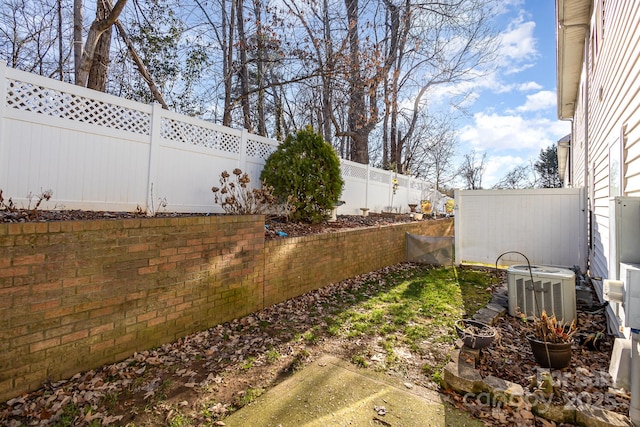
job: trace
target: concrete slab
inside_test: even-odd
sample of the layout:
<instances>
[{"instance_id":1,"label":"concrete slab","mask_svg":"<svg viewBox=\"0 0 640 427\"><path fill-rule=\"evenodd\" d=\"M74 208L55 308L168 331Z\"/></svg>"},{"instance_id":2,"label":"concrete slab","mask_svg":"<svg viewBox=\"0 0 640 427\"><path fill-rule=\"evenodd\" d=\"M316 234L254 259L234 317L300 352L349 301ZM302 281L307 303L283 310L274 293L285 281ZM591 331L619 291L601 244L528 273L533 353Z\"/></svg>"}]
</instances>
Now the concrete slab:
<instances>
[{"instance_id":1,"label":"concrete slab","mask_svg":"<svg viewBox=\"0 0 640 427\"><path fill-rule=\"evenodd\" d=\"M223 421L226 427L304 427L353 426L421 427L430 426L483 426L467 414L445 405L437 393L419 386L408 386L386 375L359 368L335 357L326 355L267 392Z\"/></svg>"}]
</instances>

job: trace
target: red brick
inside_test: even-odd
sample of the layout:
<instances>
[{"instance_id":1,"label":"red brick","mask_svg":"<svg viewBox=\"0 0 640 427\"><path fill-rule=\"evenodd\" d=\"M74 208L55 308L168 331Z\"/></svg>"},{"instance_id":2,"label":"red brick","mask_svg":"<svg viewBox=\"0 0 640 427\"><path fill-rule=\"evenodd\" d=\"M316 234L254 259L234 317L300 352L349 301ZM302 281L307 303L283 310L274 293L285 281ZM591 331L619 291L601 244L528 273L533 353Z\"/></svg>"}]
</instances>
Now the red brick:
<instances>
[{"instance_id":1,"label":"red brick","mask_svg":"<svg viewBox=\"0 0 640 427\"><path fill-rule=\"evenodd\" d=\"M137 316L137 321L139 322L143 322L146 320L154 318L157 314L157 311L153 310L155 311L150 311L141 315Z\"/></svg>"},{"instance_id":2,"label":"red brick","mask_svg":"<svg viewBox=\"0 0 640 427\"><path fill-rule=\"evenodd\" d=\"M56 337L36 342L31 344L29 348L31 353L33 353L39 351L59 345L60 345L60 337Z\"/></svg>"},{"instance_id":3,"label":"red brick","mask_svg":"<svg viewBox=\"0 0 640 427\"><path fill-rule=\"evenodd\" d=\"M23 276L29 274L30 270L31 269L27 266L23 266L19 267L9 267L1 269L0 270L0 278L4 277L8 277Z\"/></svg>"},{"instance_id":4,"label":"red brick","mask_svg":"<svg viewBox=\"0 0 640 427\"><path fill-rule=\"evenodd\" d=\"M52 300L44 301L37 303L31 303L30 306L30 310L33 312L41 311L55 308L60 306L61 303L60 299L56 299Z\"/></svg>"},{"instance_id":5,"label":"red brick","mask_svg":"<svg viewBox=\"0 0 640 427\"><path fill-rule=\"evenodd\" d=\"M66 344L72 342L78 341L88 336L88 331L86 330L81 330L79 331L64 335L61 338L61 344Z\"/></svg>"},{"instance_id":6,"label":"red brick","mask_svg":"<svg viewBox=\"0 0 640 427\"><path fill-rule=\"evenodd\" d=\"M92 353L96 353L114 346L114 341L115 340L111 339L110 340L102 341L90 346L90 352Z\"/></svg>"},{"instance_id":7,"label":"red brick","mask_svg":"<svg viewBox=\"0 0 640 427\"><path fill-rule=\"evenodd\" d=\"M158 266L156 265L152 265L154 266L149 266L140 268L138 269L138 273L139 275L143 275L147 274L156 273L158 270Z\"/></svg>"},{"instance_id":8,"label":"red brick","mask_svg":"<svg viewBox=\"0 0 640 427\"><path fill-rule=\"evenodd\" d=\"M148 251L149 249L149 244L147 243L140 243L138 244L133 244L128 246L128 252L132 253L137 252L141 252Z\"/></svg>"},{"instance_id":9,"label":"red brick","mask_svg":"<svg viewBox=\"0 0 640 427\"><path fill-rule=\"evenodd\" d=\"M111 330L115 328L113 323L108 323L90 329L89 334L90 335L92 336L100 334Z\"/></svg>"}]
</instances>

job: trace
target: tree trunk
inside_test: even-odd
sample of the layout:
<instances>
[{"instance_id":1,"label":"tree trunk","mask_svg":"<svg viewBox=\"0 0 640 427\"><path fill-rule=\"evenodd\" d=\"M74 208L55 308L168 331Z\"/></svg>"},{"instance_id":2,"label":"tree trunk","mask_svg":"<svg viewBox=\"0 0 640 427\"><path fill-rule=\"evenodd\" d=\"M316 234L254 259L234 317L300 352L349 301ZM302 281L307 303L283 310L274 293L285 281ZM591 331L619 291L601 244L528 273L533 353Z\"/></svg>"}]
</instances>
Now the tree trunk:
<instances>
[{"instance_id":1,"label":"tree trunk","mask_svg":"<svg viewBox=\"0 0 640 427\"><path fill-rule=\"evenodd\" d=\"M329 15L329 7L328 0L323 0L323 21L325 65L324 73L322 73L322 107L323 123L322 121L323 134L325 141L330 141L333 139L331 122L332 109L331 78L334 68L334 58L331 29Z\"/></svg>"},{"instance_id":2,"label":"tree trunk","mask_svg":"<svg viewBox=\"0 0 640 427\"><path fill-rule=\"evenodd\" d=\"M254 0L254 13L256 21L256 42L257 70L256 83L258 88L257 111L258 126L257 130L259 135L266 136L265 101L265 59L265 47L263 30L262 25L262 11L263 5L261 0Z\"/></svg>"},{"instance_id":3,"label":"tree trunk","mask_svg":"<svg viewBox=\"0 0 640 427\"><path fill-rule=\"evenodd\" d=\"M238 74L240 81L240 95L239 95L243 113L244 128L251 132L253 128L251 120L251 112L249 92L249 78L247 54L247 41L244 29L244 19L243 0L236 0L237 5L236 6L238 38L238 44L240 64L239 65Z\"/></svg>"},{"instance_id":4,"label":"tree trunk","mask_svg":"<svg viewBox=\"0 0 640 427\"><path fill-rule=\"evenodd\" d=\"M235 24L235 18L236 0L229 0L230 10L230 16L227 18L226 4L226 0L222 0L222 16L223 52L225 52L225 57L223 63L224 89L224 101L223 126L231 126L232 118L232 98L233 68L233 47Z\"/></svg>"},{"instance_id":5,"label":"tree trunk","mask_svg":"<svg viewBox=\"0 0 640 427\"><path fill-rule=\"evenodd\" d=\"M86 87L90 71L93 64L95 52L101 35L111 27L115 23L126 4L127 0L119 0L105 19L96 18L93 22L89 30L83 51L80 66L76 68L78 70L76 74L76 84L82 86Z\"/></svg>"},{"instance_id":6,"label":"tree trunk","mask_svg":"<svg viewBox=\"0 0 640 427\"><path fill-rule=\"evenodd\" d=\"M349 81L350 89L348 109L348 127L352 142L350 156L350 160L360 163L368 164L369 160L368 149L368 136L369 132L364 132L365 117L368 117L365 107L365 90L360 68L360 53L358 17L358 0L345 0L347 15L349 26L348 30L349 48L349 68L350 74Z\"/></svg>"},{"instance_id":7,"label":"tree trunk","mask_svg":"<svg viewBox=\"0 0 640 427\"><path fill-rule=\"evenodd\" d=\"M59 80L64 82L64 63L63 44L62 13L62 0L58 0L57 4L58 32L58 64Z\"/></svg>"},{"instance_id":8,"label":"tree trunk","mask_svg":"<svg viewBox=\"0 0 640 427\"><path fill-rule=\"evenodd\" d=\"M74 16L73 39L74 47L73 45L74 59L74 79L77 85L80 72L80 67L82 60L82 35L83 21L82 4L82 0L74 0Z\"/></svg>"},{"instance_id":9,"label":"tree trunk","mask_svg":"<svg viewBox=\"0 0 640 427\"><path fill-rule=\"evenodd\" d=\"M109 57L112 32L112 28L110 25L100 36L97 43L87 82L87 88L104 92L106 88L108 66L110 61ZM110 12L110 7L105 4L105 1L98 1L96 16L96 20L103 20L107 18Z\"/></svg>"}]
</instances>

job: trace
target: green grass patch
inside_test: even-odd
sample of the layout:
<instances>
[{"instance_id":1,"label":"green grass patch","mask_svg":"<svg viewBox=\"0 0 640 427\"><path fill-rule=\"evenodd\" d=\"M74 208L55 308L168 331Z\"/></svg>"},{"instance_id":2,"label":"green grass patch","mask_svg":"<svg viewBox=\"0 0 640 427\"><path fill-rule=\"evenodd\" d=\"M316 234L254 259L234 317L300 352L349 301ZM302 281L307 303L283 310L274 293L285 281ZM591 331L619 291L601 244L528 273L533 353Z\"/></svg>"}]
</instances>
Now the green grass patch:
<instances>
[{"instance_id":1,"label":"green grass patch","mask_svg":"<svg viewBox=\"0 0 640 427\"><path fill-rule=\"evenodd\" d=\"M266 355L266 359L268 363L272 364L274 363L281 358L281 355L278 350L274 349L271 349L267 351Z\"/></svg>"},{"instance_id":2,"label":"green grass patch","mask_svg":"<svg viewBox=\"0 0 640 427\"><path fill-rule=\"evenodd\" d=\"M250 387L240 396L236 403L238 407L242 407L256 400L259 396L263 394L264 390L261 388L254 388Z\"/></svg>"},{"instance_id":3,"label":"green grass patch","mask_svg":"<svg viewBox=\"0 0 640 427\"><path fill-rule=\"evenodd\" d=\"M486 271L466 268L415 266L411 266L406 269L387 276L384 283L374 291L362 285L355 292L354 300L361 301L327 320L327 332L334 336L356 337L376 335L385 336L395 335L402 344L415 348L421 342L430 338L436 339L440 342L453 342L455 338L453 322L464 315L471 315L484 306L490 299L490 293L487 289L495 282L494 276ZM442 331L447 331L443 336Z\"/></svg>"},{"instance_id":4,"label":"green grass patch","mask_svg":"<svg viewBox=\"0 0 640 427\"><path fill-rule=\"evenodd\" d=\"M182 414L178 414L170 418L169 424L168 422L169 427L182 427L191 426L193 422L192 418Z\"/></svg>"},{"instance_id":5,"label":"green grass patch","mask_svg":"<svg viewBox=\"0 0 640 427\"><path fill-rule=\"evenodd\" d=\"M249 356L241 365L241 369L246 371L251 369L254 365L255 359L255 357Z\"/></svg>"}]
</instances>

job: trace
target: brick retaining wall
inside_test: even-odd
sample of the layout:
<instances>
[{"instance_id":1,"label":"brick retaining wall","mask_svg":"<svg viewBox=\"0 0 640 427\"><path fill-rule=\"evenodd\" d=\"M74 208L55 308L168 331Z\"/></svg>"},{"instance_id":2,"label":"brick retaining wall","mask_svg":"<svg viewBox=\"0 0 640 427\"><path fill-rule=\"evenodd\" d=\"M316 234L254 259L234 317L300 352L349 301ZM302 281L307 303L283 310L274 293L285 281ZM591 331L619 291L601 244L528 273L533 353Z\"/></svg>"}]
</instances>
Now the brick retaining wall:
<instances>
[{"instance_id":1,"label":"brick retaining wall","mask_svg":"<svg viewBox=\"0 0 640 427\"><path fill-rule=\"evenodd\" d=\"M426 221L271 241L264 241L264 218L260 216L213 216L209 217L150 218L119 220L0 224L0 401L39 387L46 378L55 380L125 358L137 351L148 349L241 316L337 281L404 261L405 232L434 236L453 235L453 220Z\"/></svg>"},{"instance_id":2,"label":"brick retaining wall","mask_svg":"<svg viewBox=\"0 0 640 427\"><path fill-rule=\"evenodd\" d=\"M434 236L453 236L453 218L434 221L423 221L404 224L387 225L379 227L315 235L279 240L268 241L266 247L264 284L265 296L265 306L269 306L344 279L399 263L406 260L406 233Z\"/></svg>"}]
</instances>

